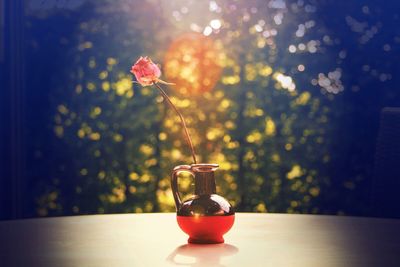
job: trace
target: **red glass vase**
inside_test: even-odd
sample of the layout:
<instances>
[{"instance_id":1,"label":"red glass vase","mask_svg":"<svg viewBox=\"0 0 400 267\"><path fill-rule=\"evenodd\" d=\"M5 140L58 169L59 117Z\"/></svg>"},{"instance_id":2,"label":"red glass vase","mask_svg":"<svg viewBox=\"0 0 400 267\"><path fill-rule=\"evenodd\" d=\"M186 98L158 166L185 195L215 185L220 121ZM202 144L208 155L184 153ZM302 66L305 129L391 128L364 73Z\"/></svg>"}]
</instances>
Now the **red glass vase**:
<instances>
[{"instance_id":1,"label":"red glass vase","mask_svg":"<svg viewBox=\"0 0 400 267\"><path fill-rule=\"evenodd\" d=\"M177 220L178 224L183 231L189 235L188 243L207 244L224 243L223 235L230 230L234 222L235 217L233 208L226 199L216 194L216 187L214 173L218 168L219 164L206 164L181 165L174 168L171 179L172 189L177 211ZM195 184L195 194L184 202L181 201L178 189L178 177L181 172L187 172L194 176Z\"/></svg>"}]
</instances>

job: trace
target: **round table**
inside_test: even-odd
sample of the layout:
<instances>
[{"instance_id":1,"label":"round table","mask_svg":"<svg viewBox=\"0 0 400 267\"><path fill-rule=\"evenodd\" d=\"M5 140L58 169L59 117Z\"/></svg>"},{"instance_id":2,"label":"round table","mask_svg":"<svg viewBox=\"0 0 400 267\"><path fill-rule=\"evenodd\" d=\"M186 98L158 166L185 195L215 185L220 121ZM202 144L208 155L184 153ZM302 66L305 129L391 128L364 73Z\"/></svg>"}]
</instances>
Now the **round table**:
<instances>
[{"instance_id":1,"label":"round table","mask_svg":"<svg viewBox=\"0 0 400 267\"><path fill-rule=\"evenodd\" d=\"M237 213L235 224L229 233L225 235L225 244L199 245L187 244L187 237L177 226L175 214L170 213L147 214L94 215L6 221L0 222L0 266L116 266L120 267L127 266L232 266L364 266L400 266L400 220L371 218L313 215Z\"/></svg>"}]
</instances>

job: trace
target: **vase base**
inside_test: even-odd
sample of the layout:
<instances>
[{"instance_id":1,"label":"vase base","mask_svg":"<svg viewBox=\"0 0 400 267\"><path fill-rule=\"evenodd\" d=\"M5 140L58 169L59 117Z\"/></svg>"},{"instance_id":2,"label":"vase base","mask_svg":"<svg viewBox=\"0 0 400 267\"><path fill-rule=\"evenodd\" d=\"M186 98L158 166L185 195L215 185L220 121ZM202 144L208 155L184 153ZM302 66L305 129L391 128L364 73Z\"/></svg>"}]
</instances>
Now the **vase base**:
<instances>
[{"instance_id":1,"label":"vase base","mask_svg":"<svg viewBox=\"0 0 400 267\"><path fill-rule=\"evenodd\" d=\"M210 239L198 239L190 237L188 240L188 243L193 244L215 244L224 243L224 239L223 237Z\"/></svg>"},{"instance_id":2,"label":"vase base","mask_svg":"<svg viewBox=\"0 0 400 267\"><path fill-rule=\"evenodd\" d=\"M224 243L223 235L231 228L234 222L235 215L230 215L228 216L202 216L198 217L192 216L177 216L177 220L178 224L183 231L189 235L188 243L197 244L213 244Z\"/></svg>"}]
</instances>

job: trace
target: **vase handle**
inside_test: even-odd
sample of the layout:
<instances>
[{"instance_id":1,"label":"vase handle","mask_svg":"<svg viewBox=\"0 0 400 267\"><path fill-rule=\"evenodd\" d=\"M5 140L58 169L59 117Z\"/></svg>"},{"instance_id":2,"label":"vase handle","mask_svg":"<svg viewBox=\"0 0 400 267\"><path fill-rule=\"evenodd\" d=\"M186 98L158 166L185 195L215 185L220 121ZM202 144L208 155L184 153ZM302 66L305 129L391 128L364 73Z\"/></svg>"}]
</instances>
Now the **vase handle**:
<instances>
[{"instance_id":1,"label":"vase handle","mask_svg":"<svg viewBox=\"0 0 400 267\"><path fill-rule=\"evenodd\" d=\"M179 165L174 168L171 177L171 184L173 195L175 202L177 211L178 211L182 203L179 192L178 187L178 177L181 172L187 172L194 176L194 172L192 171L192 167L189 165Z\"/></svg>"}]
</instances>

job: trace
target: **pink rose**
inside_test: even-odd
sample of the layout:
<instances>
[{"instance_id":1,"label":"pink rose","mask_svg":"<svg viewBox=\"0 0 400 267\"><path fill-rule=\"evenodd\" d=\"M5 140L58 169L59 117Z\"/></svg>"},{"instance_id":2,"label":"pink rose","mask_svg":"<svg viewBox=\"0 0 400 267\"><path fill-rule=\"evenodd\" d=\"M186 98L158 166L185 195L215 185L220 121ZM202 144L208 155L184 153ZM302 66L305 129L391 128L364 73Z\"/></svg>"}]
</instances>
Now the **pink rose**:
<instances>
[{"instance_id":1,"label":"pink rose","mask_svg":"<svg viewBox=\"0 0 400 267\"><path fill-rule=\"evenodd\" d=\"M132 67L131 69L131 73L135 75L137 82L141 84L143 86L151 85L154 83L158 82L161 75L161 71L159 67L155 64L147 57L140 57L137 61Z\"/></svg>"}]
</instances>

